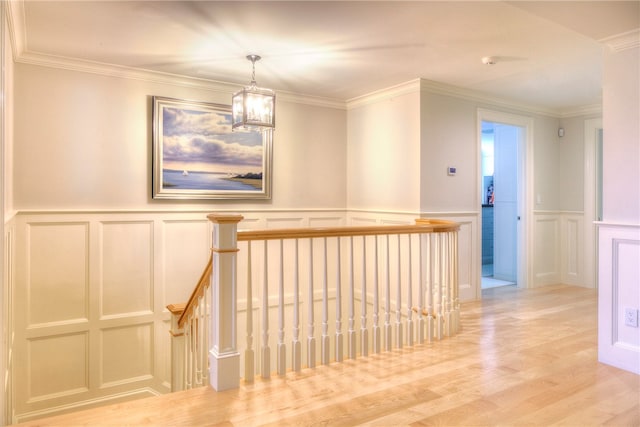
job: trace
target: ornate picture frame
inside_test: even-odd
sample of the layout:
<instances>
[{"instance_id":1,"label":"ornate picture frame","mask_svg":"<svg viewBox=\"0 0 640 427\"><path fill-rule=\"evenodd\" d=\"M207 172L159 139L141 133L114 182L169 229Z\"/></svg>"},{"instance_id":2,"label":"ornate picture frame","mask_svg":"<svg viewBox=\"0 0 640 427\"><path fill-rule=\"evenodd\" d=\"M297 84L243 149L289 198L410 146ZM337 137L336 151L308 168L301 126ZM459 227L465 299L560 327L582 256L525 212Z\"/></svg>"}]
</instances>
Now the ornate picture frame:
<instances>
[{"instance_id":1,"label":"ornate picture frame","mask_svg":"<svg viewBox=\"0 0 640 427\"><path fill-rule=\"evenodd\" d=\"M157 199L271 199L272 131L232 131L231 106L226 105L154 96L152 112L153 131L152 140L152 198Z\"/></svg>"}]
</instances>

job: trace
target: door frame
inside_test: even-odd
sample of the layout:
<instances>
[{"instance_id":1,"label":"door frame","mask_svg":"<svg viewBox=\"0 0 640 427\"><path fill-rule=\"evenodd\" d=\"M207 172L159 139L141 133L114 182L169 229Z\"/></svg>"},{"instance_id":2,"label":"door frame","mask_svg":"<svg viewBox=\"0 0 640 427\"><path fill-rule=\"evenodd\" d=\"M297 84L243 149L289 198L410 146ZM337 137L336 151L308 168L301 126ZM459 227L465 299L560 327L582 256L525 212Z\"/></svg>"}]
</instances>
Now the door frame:
<instances>
[{"instance_id":1,"label":"door frame","mask_svg":"<svg viewBox=\"0 0 640 427\"><path fill-rule=\"evenodd\" d=\"M480 175L482 160L481 149L482 121L504 124L523 128L522 139L519 143L518 170L518 208L520 219L518 224L517 243L517 287L522 288L528 288L533 286L532 276L533 272L533 234L532 230L533 218L533 133L534 119L531 117L480 108L477 109L477 146L476 207L481 206L482 182ZM476 272L477 282L477 298L481 299L481 264ZM478 240L477 250L481 252L481 241L482 219L479 213Z\"/></svg>"},{"instance_id":2,"label":"door frame","mask_svg":"<svg viewBox=\"0 0 640 427\"><path fill-rule=\"evenodd\" d=\"M584 204L583 208L584 214L584 275L583 279L585 286L591 288L597 288L597 235L595 223L598 221L596 210L596 189L597 181L596 164L597 158L596 149L596 145L598 141L598 131L603 129L603 122L602 118L586 119L584 125Z\"/></svg>"}]
</instances>

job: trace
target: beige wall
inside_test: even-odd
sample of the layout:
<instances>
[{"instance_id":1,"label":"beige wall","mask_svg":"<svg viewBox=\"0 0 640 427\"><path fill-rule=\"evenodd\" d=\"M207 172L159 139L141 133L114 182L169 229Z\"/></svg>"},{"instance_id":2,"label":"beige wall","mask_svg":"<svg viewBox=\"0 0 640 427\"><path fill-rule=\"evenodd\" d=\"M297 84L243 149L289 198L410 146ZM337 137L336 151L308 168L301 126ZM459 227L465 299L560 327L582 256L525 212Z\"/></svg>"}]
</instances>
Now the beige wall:
<instances>
[{"instance_id":1,"label":"beige wall","mask_svg":"<svg viewBox=\"0 0 640 427\"><path fill-rule=\"evenodd\" d=\"M273 145L273 200L255 203L202 202L194 204L163 202L151 200L151 96L160 96L229 104L230 93L194 87L167 84L23 64L16 64L16 92L20 94L15 105L14 205L16 210L141 209L165 209L169 207L244 208L252 207L285 209L322 207L345 208L346 111L340 109L297 104L281 100L277 103L278 122Z\"/></svg>"},{"instance_id":2,"label":"beige wall","mask_svg":"<svg viewBox=\"0 0 640 427\"><path fill-rule=\"evenodd\" d=\"M420 209L419 198L421 185L420 156L420 103L419 92L409 84L408 93L391 90L389 94L381 99L366 101L361 104L350 107L348 113L348 155L346 188L348 196L347 205L349 209L400 211L416 212Z\"/></svg>"},{"instance_id":3,"label":"beige wall","mask_svg":"<svg viewBox=\"0 0 640 427\"><path fill-rule=\"evenodd\" d=\"M605 54L603 88L603 127L604 131L603 188L603 220L609 222L640 224L640 78L639 47L618 52L608 50Z\"/></svg>"},{"instance_id":4,"label":"beige wall","mask_svg":"<svg viewBox=\"0 0 640 427\"><path fill-rule=\"evenodd\" d=\"M640 374L640 328L625 325L624 314L626 309L640 311L640 270L637 265L640 258L640 50L637 32L635 43L631 48L617 50L607 49L604 58L603 104L603 220L598 226L598 277L599 295L598 356L600 361Z\"/></svg>"},{"instance_id":5,"label":"beige wall","mask_svg":"<svg viewBox=\"0 0 640 427\"><path fill-rule=\"evenodd\" d=\"M577 117L562 118L558 126L564 129L564 136L558 139L558 179L557 184L560 190L561 197L560 202L560 209L564 211L582 211L584 207L584 197L585 149L585 121L594 116L581 116Z\"/></svg>"},{"instance_id":6,"label":"beige wall","mask_svg":"<svg viewBox=\"0 0 640 427\"><path fill-rule=\"evenodd\" d=\"M422 91L421 96L422 107L421 150L421 184L420 205L423 212L477 212L480 208L478 193L479 186L478 155L477 104L469 100ZM447 176L447 170L449 166L458 168L456 176Z\"/></svg>"},{"instance_id":7,"label":"beige wall","mask_svg":"<svg viewBox=\"0 0 640 427\"><path fill-rule=\"evenodd\" d=\"M586 283L582 246L582 206L572 206L575 211L563 213L563 202L572 196L582 203L583 172L578 165L585 159L581 149L572 149L565 153L558 137L559 118L503 105L494 105L479 97L448 93L430 82L417 80L357 100L349 109L348 166L347 177L348 205L352 219L380 221L380 217L391 217L395 212L450 219L461 223L460 242L460 283L462 299L480 298L479 226L479 162L478 119L479 109L531 119L532 137L529 162L530 170L530 234L528 286L538 286L563 280L579 285ZM565 156L580 156L570 161L575 165L575 175L562 171ZM565 119L576 126L584 122L585 116ZM447 176L448 166L457 167L457 176ZM420 123L416 125L414 108L420 108ZM406 182L409 176L415 176L417 186ZM573 136L575 144L584 143L574 139L583 137L577 133ZM570 181L562 185L557 184L561 177ZM373 212L368 217L362 211Z\"/></svg>"}]
</instances>

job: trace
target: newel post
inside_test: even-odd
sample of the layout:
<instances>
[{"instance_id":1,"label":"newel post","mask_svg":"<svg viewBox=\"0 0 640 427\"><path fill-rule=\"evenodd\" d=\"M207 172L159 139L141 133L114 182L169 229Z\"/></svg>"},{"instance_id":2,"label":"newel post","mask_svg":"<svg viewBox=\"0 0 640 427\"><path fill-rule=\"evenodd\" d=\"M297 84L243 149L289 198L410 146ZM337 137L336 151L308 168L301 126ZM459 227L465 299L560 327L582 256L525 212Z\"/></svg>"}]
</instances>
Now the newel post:
<instances>
[{"instance_id":1,"label":"newel post","mask_svg":"<svg viewBox=\"0 0 640 427\"><path fill-rule=\"evenodd\" d=\"M171 312L171 327L170 331L171 337L171 390L172 392L184 390L185 379L184 374L185 348L185 342L184 329L179 326L178 322L185 308L185 304L171 304L166 307Z\"/></svg>"},{"instance_id":2,"label":"newel post","mask_svg":"<svg viewBox=\"0 0 640 427\"><path fill-rule=\"evenodd\" d=\"M237 277L236 273L237 263L237 224L244 218L237 214L214 214L208 215L209 220L213 223L212 244L212 271L210 291L211 295L211 318L209 360L210 385L216 390L221 391L239 387L240 371L240 355L237 349Z\"/></svg>"}]
</instances>

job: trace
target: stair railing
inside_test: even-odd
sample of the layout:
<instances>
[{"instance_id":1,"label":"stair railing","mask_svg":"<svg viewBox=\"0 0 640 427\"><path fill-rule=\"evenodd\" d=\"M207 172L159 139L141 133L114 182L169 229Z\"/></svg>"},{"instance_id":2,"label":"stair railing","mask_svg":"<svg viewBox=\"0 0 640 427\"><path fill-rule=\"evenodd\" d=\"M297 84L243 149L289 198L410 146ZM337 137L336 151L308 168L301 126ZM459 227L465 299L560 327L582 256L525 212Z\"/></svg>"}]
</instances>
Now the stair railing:
<instances>
[{"instance_id":1,"label":"stair railing","mask_svg":"<svg viewBox=\"0 0 640 427\"><path fill-rule=\"evenodd\" d=\"M212 257L187 305L169 305L172 314L172 389L178 390L210 383L215 390L224 390L238 387L240 378L251 383L257 373L268 379L273 371L282 376L289 370L298 371L305 367L316 367L317 354L322 365L370 354L441 339L455 334L459 329L458 271L457 236L459 225L454 222L421 218L411 225L250 230L237 231L241 215L213 214L207 217L213 222ZM238 282L242 285L246 342L242 356L237 347ZM238 271L238 252L242 251L243 272ZM275 333L269 328L276 318L278 323ZM276 347L273 361L271 347Z\"/></svg>"}]
</instances>

